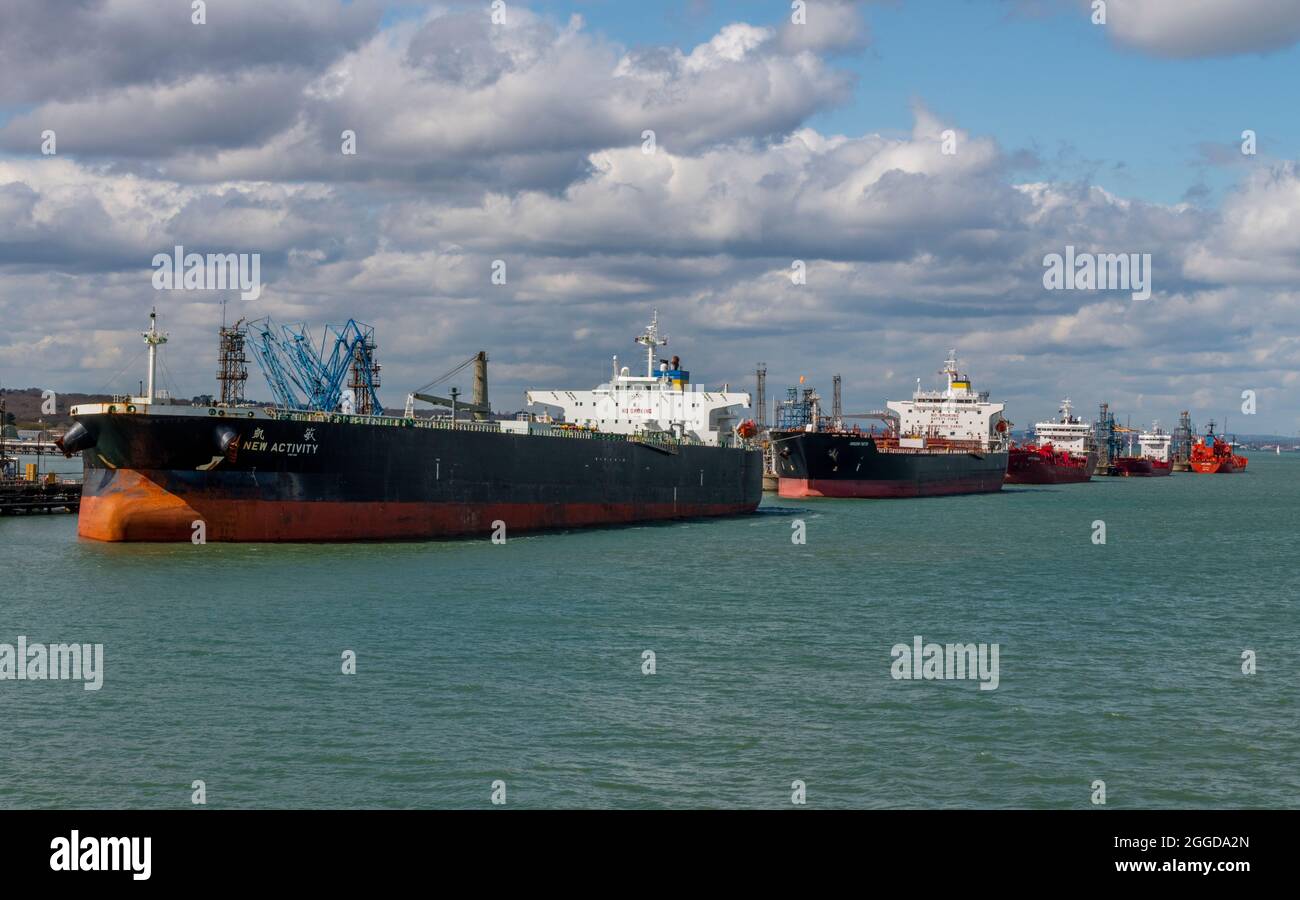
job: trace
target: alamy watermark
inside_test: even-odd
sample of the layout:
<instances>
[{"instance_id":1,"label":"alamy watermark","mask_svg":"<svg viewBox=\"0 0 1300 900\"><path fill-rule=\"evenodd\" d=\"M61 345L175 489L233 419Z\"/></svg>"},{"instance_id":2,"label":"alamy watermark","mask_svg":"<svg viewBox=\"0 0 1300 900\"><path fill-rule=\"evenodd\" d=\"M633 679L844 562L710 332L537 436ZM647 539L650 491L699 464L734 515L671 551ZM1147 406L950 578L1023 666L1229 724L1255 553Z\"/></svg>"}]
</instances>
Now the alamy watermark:
<instances>
[{"instance_id":1,"label":"alamy watermark","mask_svg":"<svg viewBox=\"0 0 1300 900\"><path fill-rule=\"evenodd\" d=\"M214 254L186 253L182 245L175 245L172 254L160 253L153 257L152 266L155 270L151 281L155 290L239 290L242 300L257 300L261 292L259 253L236 253Z\"/></svg>"},{"instance_id":2,"label":"alamy watermark","mask_svg":"<svg viewBox=\"0 0 1300 900\"><path fill-rule=\"evenodd\" d=\"M50 865L51 871L115 871L130 872L134 881L148 880L151 875L151 837L81 837L79 831L72 830L69 837L55 837L50 844L51 854Z\"/></svg>"},{"instance_id":3,"label":"alamy watermark","mask_svg":"<svg viewBox=\"0 0 1300 900\"><path fill-rule=\"evenodd\" d=\"M980 680L979 690L996 690L1000 682L999 666L1000 644L951 644L925 643L921 635L915 635L911 646L901 643L895 645L890 649L894 661L891 665L891 677L896 680Z\"/></svg>"},{"instance_id":4,"label":"alamy watermark","mask_svg":"<svg viewBox=\"0 0 1300 900\"><path fill-rule=\"evenodd\" d=\"M84 680L83 690L98 691L103 686L104 664L104 644L28 644L26 635L19 635L16 645L0 642L0 680L34 681L55 680Z\"/></svg>"},{"instance_id":5,"label":"alamy watermark","mask_svg":"<svg viewBox=\"0 0 1300 900\"><path fill-rule=\"evenodd\" d=\"M1077 253L1073 245L1067 245L1064 255L1052 252L1043 257L1045 270L1042 281L1047 290L1097 290L1130 291L1134 300L1147 300L1151 294L1151 254Z\"/></svg>"}]
</instances>

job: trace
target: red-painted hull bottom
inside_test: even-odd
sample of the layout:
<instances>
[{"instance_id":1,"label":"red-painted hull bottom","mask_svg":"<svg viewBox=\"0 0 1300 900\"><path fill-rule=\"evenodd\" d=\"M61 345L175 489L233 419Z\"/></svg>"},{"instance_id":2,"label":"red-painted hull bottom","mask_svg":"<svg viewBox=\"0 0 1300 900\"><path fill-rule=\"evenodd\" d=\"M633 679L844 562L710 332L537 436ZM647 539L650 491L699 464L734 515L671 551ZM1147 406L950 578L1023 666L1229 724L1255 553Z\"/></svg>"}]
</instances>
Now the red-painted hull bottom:
<instances>
[{"instance_id":1,"label":"red-painted hull bottom","mask_svg":"<svg viewBox=\"0 0 1300 900\"><path fill-rule=\"evenodd\" d=\"M1090 481L1092 472L1091 466L1077 465L1067 465L1034 459L1019 462L1013 457L1005 479L1006 484L1025 485L1080 483Z\"/></svg>"},{"instance_id":2,"label":"red-painted hull bottom","mask_svg":"<svg viewBox=\"0 0 1300 900\"><path fill-rule=\"evenodd\" d=\"M753 512L758 503L691 504L657 503L504 503L492 504L234 500L205 497L184 499L166 491L144 478L128 478L130 487L83 499L77 532L83 537L104 541L171 542L194 540L197 522L201 522L204 540L214 542L315 542L420 539L494 534L497 521L505 524L505 535L528 531L743 514Z\"/></svg>"},{"instance_id":3,"label":"red-painted hull bottom","mask_svg":"<svg viewBox=\"0 0 1300 900\"><path fill-rule=\"evenodd\" d=\"M1085 470L1080 470L1076 467L1053 467L1053 471L1046 471L1034 469L1019 471L1015 473L1008 473L1004 482L1011 485L1046 485L1080 483L1091 481L1091 473Z\"/></svg>"},{"instance_id":4,"label":"red-painted hull bottom","mask_svg":"<svg viewBox=\"0 0 1300 900\"><path fill-rule=\"evenodd\" d=\"M945 480L929 483L910 480L799 479L782 477L779 481L779 496L787 498L806 498L811 497L877 499L954 495L998 492L1002 488L1003 472L997 471L990 476Z\"/></svg>"},{"instance_id":5,"label":"red-painted hull bottom","mask_svg":"<svg viewBox=\"0 0 1300 900\"><path fill-rule=\"evenodd\" d=\"M1191 471L1203 474L1228 474L1239 471L1235 464L1231 460L1223 461L1213 460L1215 461L1191 461Z\"/></svg>"}]
</instances>

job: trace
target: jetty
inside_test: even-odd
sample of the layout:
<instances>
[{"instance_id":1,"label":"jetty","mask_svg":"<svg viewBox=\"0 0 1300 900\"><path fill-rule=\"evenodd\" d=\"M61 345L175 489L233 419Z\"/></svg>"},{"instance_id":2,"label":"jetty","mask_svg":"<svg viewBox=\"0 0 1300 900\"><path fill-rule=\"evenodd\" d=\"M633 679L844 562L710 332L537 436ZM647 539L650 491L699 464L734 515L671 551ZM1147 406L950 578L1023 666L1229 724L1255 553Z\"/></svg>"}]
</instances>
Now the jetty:
<instances>
[{"instance_id":1,"label":"jetty","mask_svg":"<svg viewBox=\"0 0 1300 900\"><path fill-rule=\"evenodd\" d=\"M78 512L83 486L79 481L52 473L39 474L37 463L26 463L20 476L18 459L0 454L0 516L28 513ZM8 446L26 455L26 448L20 449L11 441Z\"/></svg>"},{"instance_id":2,"label":"jetty","mask_svg":"<svg viewBox=\"0 0 1300 900\"><path fill-rule=\"evenodd\" d=\"M34 456L38 457L45 456L63 456L62 452L53 441L24 440L11 438L7 439L0 438L0 456L11 455Z\"/></svg>"},{"instance_id":3,"label":"jetty","mask_svg":"<svg viewBox=\"0 0 1300 900\"><path fill-rule=\"evenodd\" d=\"M0 515L35 513L78 512L83 486L78 482L58 480L51 477L41 481L8 478L0 480Z\"/></svg>"}]
</instances>

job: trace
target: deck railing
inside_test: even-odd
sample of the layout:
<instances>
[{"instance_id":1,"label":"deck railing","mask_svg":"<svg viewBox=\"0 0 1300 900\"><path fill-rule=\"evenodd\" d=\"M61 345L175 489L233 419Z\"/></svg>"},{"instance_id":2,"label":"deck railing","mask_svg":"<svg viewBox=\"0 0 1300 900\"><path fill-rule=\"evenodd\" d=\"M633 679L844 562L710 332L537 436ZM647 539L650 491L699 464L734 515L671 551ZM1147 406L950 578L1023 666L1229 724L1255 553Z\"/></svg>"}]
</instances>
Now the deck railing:
<instances>
[{"instance_id":1,"label":"deck railing","mask_svg":"<svg viewBox=\"0 0 1300 900\"><path fill-rule=\"evenodd\" d=\"M403 427L493 433L504 433L499 422L450 421L446 420L330 413L268 408L267 413L277 420L310 423L362 424L391 427ZM555 437L628 443L642 443L675 451L683 446L704 446L698 443L651 432L632 434L616 434L581 428L567 428L554 424L545 436Z\"/></svg>"}]
</instances>

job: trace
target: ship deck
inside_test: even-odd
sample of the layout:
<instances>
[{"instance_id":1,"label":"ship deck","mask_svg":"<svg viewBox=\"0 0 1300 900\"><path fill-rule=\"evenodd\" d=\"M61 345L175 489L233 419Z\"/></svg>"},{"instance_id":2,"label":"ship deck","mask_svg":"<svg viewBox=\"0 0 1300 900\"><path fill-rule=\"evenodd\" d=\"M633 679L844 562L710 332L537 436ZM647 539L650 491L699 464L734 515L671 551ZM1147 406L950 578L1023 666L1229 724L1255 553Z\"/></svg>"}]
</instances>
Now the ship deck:
<instances>
[{"instance_id":1,"label":"ship deck","mask_svg":"<svg viewBox=\"0 0 1300 900\"><path fill-rule=\"evenodd\" d=\"M288 410L270 407L225 407L136 403L123 402L84 404L71 408L73 418L102 414L117 415L178 416L199 418L293 422L383 427L429 429L543 436L639 444L668 453L675 453L688 446L714 446L695 441L678 438L665 432L646 431L630 434L607 432L571 424L516 420L502 420L483 422L395 416L328 413L304 410ZM719 449L756 449L743 443L719 445Z\"/></svg>"}]
</instances>

